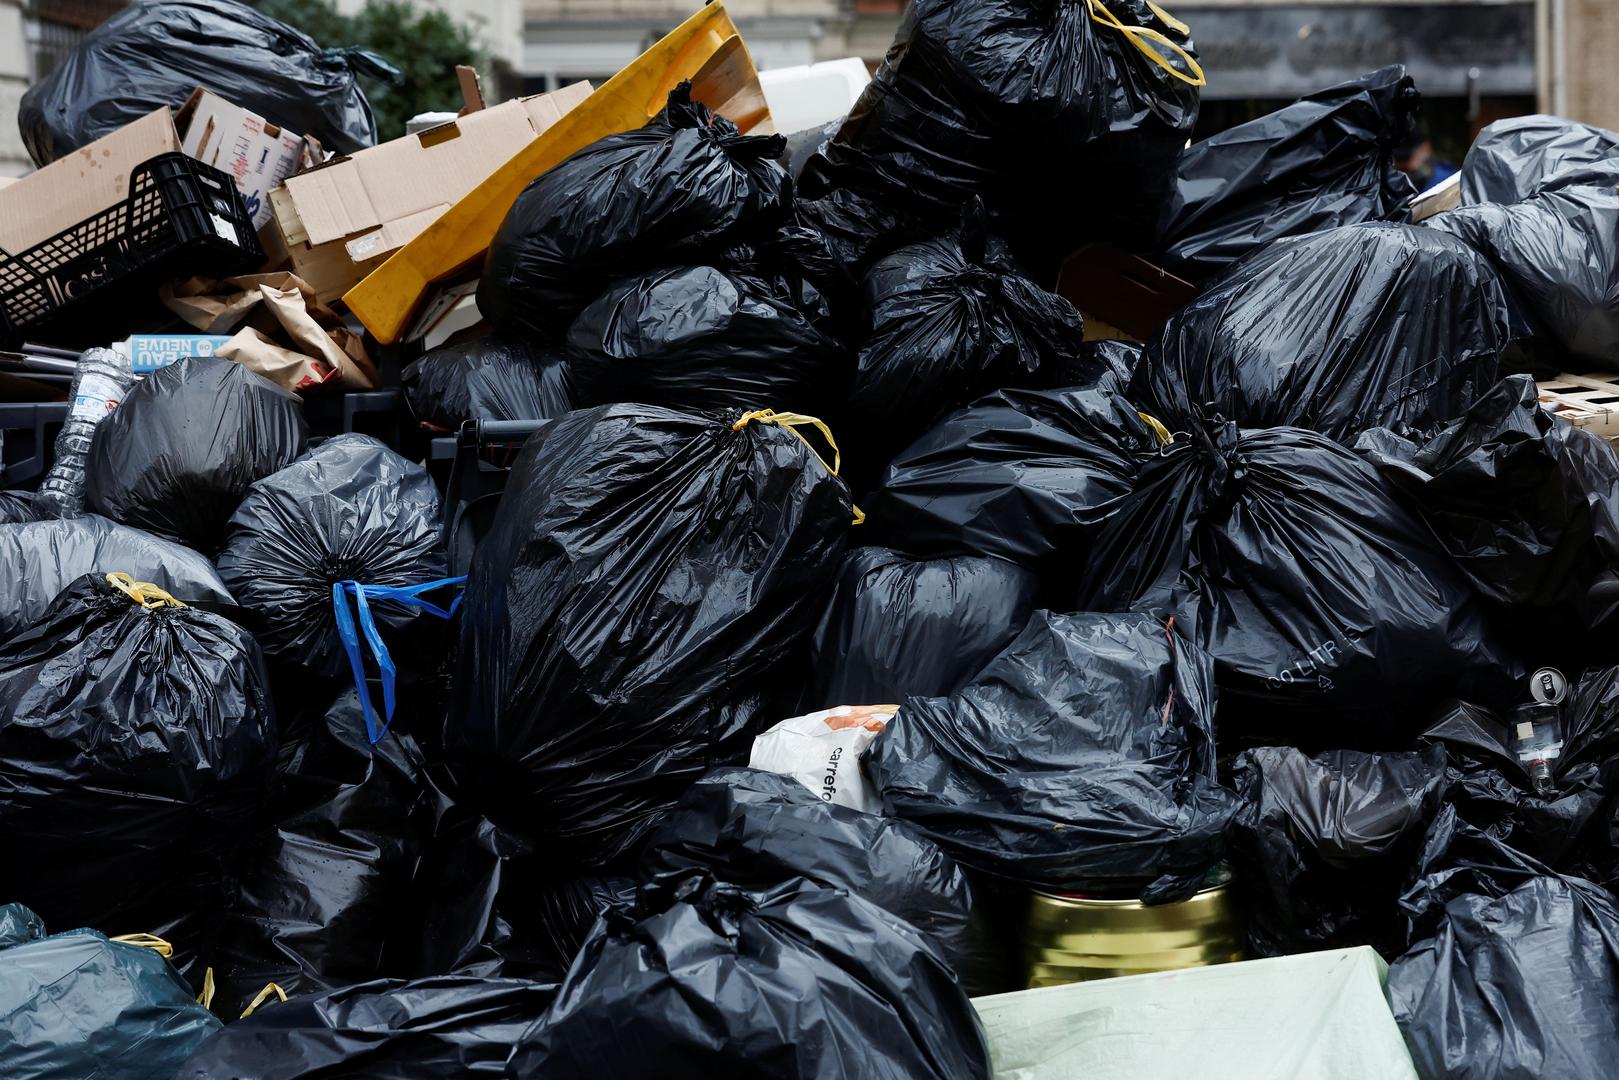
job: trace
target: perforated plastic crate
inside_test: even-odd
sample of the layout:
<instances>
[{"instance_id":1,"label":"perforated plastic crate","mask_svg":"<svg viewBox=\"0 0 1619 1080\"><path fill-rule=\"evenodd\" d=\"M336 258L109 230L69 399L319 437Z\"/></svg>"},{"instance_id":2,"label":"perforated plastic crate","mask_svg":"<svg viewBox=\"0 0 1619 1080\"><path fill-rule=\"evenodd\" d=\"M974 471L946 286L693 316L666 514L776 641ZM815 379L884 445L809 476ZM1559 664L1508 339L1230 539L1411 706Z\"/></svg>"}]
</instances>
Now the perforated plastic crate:
<instances>
[{"instance_id":1,"label":"perforated plastic crate","mask_svg":"<svg viewBox=\"0 0 1619 1080\"><path fill-rule=\"evenodd\" d=\"M126 336L143 313L156 309L156 289L168 278L198 274L222 276L251 271L264 257L242 198L228 175L178 152L159 155L131 170L129 194L124 201L20 253L0 252L0 344L16 345L24 337L72 345L106 344Z\"/></svg>"}]
</instances>

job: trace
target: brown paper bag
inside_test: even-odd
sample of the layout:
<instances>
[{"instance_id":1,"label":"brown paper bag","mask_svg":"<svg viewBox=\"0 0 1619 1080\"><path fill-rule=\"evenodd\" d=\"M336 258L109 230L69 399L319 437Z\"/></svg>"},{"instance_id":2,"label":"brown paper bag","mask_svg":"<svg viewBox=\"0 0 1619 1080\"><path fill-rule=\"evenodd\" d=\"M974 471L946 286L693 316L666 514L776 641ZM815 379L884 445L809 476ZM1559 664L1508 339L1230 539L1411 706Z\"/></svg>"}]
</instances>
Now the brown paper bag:
<instances>
[{"instance_id":1,"label":"brown paper bag","mask_svg":"<svg viewBox=\"0 0 1619 1080\"><path fill-rule=\"evenodd\" d=\"M314 293L292 273L281 272L220 279L197 277L166 284L160 288L160 299L169 310L202 333L221 335L233 333L249 320L262 303L259 287L264 284L277 289L296 288L307 294L309 303L314 304ZM274 333L274 319L254 322L263 332ZM321 313L331 314L322 308Z\"/></svg>"},{"instance_id":2,"label":"brown paper bag","mask_svg":"<svg viewBox=\"0 0 1619 1080\"><path fill-rule=\"evenodd\" d=\"M254 326L244 327L215 351L217 356L237 362L288 389L301 393L324 389L338 391L378 389L380 382L376 369L369 358L359 337L341 326L322 325L324 316L335 321L328 310L314 303L299 280L291 275L263 275L253 287L257 294L256 302L274 321L277 331L273 336ZM284 287L277 287L270 279L290 279Z\"/></svg>"}]
</instances>

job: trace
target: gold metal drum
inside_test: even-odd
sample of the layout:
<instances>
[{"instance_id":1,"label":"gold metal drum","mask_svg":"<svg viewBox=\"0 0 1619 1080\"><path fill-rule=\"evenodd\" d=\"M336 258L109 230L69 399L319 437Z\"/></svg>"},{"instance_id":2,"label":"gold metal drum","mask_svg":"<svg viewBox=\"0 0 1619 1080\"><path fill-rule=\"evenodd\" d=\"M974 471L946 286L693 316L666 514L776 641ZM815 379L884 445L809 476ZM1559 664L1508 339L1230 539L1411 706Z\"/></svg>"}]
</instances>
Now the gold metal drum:
<instances>
[{"instance_id":1,"label":"gold metal drum","mask_svg":"<svg viewBox=\"0 0 1619 1080\"><path fill-rule=\"evenodd\" d=\"M1180 903L1148 906L1137 900L1104 900L1033 893L1025 937L1025 968L1028 988L1241 961L1244 935L1229 887L1223 881Z\"/></svg>"}]
</instances>

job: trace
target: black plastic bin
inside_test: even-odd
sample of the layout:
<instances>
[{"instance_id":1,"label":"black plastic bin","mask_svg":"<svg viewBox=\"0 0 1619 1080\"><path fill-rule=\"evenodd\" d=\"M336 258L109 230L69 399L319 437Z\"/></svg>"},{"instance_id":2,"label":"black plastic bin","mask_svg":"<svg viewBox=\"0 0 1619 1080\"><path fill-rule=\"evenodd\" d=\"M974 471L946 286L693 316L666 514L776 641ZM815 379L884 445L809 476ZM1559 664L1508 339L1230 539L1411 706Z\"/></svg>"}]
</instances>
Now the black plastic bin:
<instances>
[{"instance_id":1,"label":"black plastic bin","mask_svg":"<svg viewBox=\"0 0 1619 1080\"><path fill-rule=\"evenodd\" d=\"M329 437L347 433L360 433L377 439L396 451L400 449L402 396L397 387L372 391L356 391L327 395L315 394L303 399L303 411L312 435Z\"/></svg>"},{"instance_id":2,"label":"black plastic bin","mask_svg":"<svg viewBox=\"0 0 1619 1080\"><path fill-rule=\"evenodd\" d=\"M69 406L67 402L21 403L0 402L0 490L30 490L35 488L53 461L56 438L65 420Z\"/></svg>"},{"instance_id":3,"label":"black plastic bin","mask_svg":"<svg viewBox=\"0 0 1619 1080\"><path fill-rule=\"evenodd\" d=\"M129 196L118 204L20 253L0 252L0 345L15 346L26 332L31 339L76 346L103 345L126 336L156 309L157 288L168 279L199 274L225 276L252 271L263 262L263 255L243 200L229 175L175 151L156 156L131 170Z\"/></svg>"},{"instance_id":4,"label":"black plastic bin","mask_svg":"<svg viewBox=\"0 0 1619 1080\"><path fill-rule=\"evenodd\" d=\"M444 536L451 575L467 574L476 546L489 531L512 466L527 439L551 421L466 421L454 438L432 439L428 468L443 487ZM451 463L447 478L442 480L442 464L447 458Z\"/></svg>"}]
</instances>

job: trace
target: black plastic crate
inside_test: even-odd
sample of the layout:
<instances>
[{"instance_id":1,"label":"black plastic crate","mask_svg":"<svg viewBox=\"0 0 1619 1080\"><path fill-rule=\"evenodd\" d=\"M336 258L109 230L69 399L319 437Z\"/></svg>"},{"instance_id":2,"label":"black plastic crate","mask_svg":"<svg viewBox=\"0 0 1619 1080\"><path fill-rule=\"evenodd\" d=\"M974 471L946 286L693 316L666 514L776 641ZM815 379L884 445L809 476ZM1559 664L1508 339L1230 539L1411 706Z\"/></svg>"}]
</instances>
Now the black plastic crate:
<instances>
[{"instance_id":1,"label":"black plastic crate","mask_svg":"<svg viewBox=\"0 0 1619 1080\"><path fill-rule=\"evenodd\" d=\"M0 490L35 489L54 458L55 441L65 420L69 405L65 402L42 403L0 403Z\"/></svg>"},{"instance_id":2,"label":"black plastic crate","mask_svg":"<svg viewBox=\"0 0 1619 1080\"><path fill-rule=\"evenodd\" d=\"M467 574L476 548L491 527L512 466L527 439L551 421L488 421L468 420L454 438L433 439L429 467L432 472L446 457L452 462L443 491L443 527L450 575Z\"/></svg>"},{"instance_id":3,"label":"black plastic crate","mask_svg":"<svg viewBox=\"0 0 1619 1080\"><path fill-rule=\"evenodd\" d=\"M324 395L317 393L303 399L303 411L312 435L329 437L346 433L358 433L372 436L396 451L400 449L401 418L401 393L396 387L374 391L358 391Z\"/></svg>"},{"instance_id":4,"label":"black plastic crate","mask_svg":"<svg viewBox=\"0 0 1619 1080\"><path fill-rule=\"evenodd\" d=\"M18 345L25 333L32 338L74 345L106 344L126 336L155 305L158 287L169 278L199 274L223 276L252 271L264 258L242 198L228 175L176 151L156 156L131 170L129 196L118 204L21 253L0 252L0 344Z\"/></svg>"},{"instance_id":5,"label":"black plastic crate","mask_svg":"<svg viewBox=\"0 0 1619 1080\"><path fill-rule=\"evenodd\" d=\"M68 403L0 403L0 489L33 489L54 461L55 440L67 415ZM400 427L400 393L395 389L305 398L302 404L312 435L328 437L351 432L369 435L397 450Z\"/></svg>"}]
</instances>

